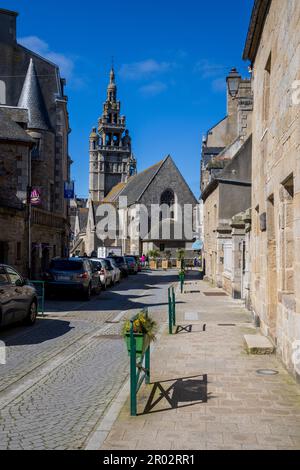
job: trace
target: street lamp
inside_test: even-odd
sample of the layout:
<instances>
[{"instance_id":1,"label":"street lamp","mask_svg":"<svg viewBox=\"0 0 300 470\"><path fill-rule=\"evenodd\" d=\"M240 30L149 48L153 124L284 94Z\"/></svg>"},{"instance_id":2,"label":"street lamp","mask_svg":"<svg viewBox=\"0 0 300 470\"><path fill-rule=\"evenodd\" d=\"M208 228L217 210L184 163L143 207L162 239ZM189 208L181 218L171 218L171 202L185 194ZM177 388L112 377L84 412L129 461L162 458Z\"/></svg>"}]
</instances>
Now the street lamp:
<instances>
[{"instance_id":1,"label":"street lamp","mask_svg":"<svg viewBox=\"0 0 300 470\"><path fill-rule=\"evenodd\" d=\"M228 90L231 97L234 99L236 98L239 90L239 85L241 80L241 76L238 72L236 68L232 68L232 69L227 78L226 78Z\"/></svg>"}]
</instances>

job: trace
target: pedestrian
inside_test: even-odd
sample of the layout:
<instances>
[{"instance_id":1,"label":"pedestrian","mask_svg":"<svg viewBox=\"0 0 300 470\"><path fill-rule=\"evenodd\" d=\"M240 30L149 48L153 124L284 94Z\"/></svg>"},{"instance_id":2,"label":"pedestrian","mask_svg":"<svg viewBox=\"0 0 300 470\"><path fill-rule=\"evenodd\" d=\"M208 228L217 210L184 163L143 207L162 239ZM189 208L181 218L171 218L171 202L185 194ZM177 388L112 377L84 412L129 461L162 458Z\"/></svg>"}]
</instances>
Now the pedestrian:
<instances>
[{"instance_id":1,"label":"pedestrian","mask_svg":"<svg viewBox=\"0 0 300 470\"><path fill-rule=\"evenodd\" d=\"M143 254L140 259L142 267L144 268L145 266L146 258L147 257Z\"/></svg>"}]
</instances>

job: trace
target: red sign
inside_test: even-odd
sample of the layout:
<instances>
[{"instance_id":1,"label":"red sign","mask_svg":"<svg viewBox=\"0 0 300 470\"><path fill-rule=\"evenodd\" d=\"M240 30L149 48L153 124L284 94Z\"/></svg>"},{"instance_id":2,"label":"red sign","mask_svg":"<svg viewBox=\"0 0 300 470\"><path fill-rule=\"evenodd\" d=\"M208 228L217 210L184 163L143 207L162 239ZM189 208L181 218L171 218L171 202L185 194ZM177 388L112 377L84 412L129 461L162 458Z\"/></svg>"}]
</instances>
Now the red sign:
<instances>
[{"instance_id":1,"label":"red sign","mask_svg":"<svg viewBox=\"0 0 300 470\"><path fill-rule=\"evenodd\" d=\"M41 195L40 190L36 189L38 188L33 188L31 192L30 199L30 203L33 205L37 205L41 204Z\"/></svg>"}]
</instances>

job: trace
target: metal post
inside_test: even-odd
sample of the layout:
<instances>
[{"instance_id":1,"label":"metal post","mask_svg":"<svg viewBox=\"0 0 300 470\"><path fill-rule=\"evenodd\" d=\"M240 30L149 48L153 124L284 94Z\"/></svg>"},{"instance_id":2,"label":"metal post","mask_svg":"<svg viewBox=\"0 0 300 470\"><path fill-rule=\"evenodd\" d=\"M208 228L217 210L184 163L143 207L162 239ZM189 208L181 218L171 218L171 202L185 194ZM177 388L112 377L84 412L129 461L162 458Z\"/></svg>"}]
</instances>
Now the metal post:
<instances>
[{"instance_id":1,"label":"metal post","mask_svg":"<svg viewBox=\"0 0 300 470\"><path fill-rule=\"evenodd\" d=\"M145 353L145 366L146 372L145 383L148 384L150 383L150 344L146 352Z\"/></svg>"},{"instance_id":2,"label":"metal post","mask_svg":"<svg viewBox=\"0 0 300 470\"><path fill-rule=\"evenodd\" d=\"M172 314L173 318L173 326L176 326L176 308L175 291L173 286L172 291L172 300L173 306L172 310L173 316Z\"/></svg>"},{"instance_id":3,"label":"metal post","mask_svg":"<svg viewBox=\"0 0 300 470\"><path fill-rule=\"evenodd\" d=\"M173 315L172 308L172 301L170 291L170 286L168 289L168 305L169 323L169 334L172 334L172 325L173 321L172 319Z\"/></svg>"},{"instance_id":4,"label":"metal post","mask_svg":"<svg viewBox=\"0 0 300 470\"><path fill-rule=\"evenodd\" d=\"M137 409L136 390L137 386L136 379L136 347L134 335L133 330L133 320L131 320L130 333L130 402L131 416L136 416L137 414Z\"/></svg>"}]
</instances>

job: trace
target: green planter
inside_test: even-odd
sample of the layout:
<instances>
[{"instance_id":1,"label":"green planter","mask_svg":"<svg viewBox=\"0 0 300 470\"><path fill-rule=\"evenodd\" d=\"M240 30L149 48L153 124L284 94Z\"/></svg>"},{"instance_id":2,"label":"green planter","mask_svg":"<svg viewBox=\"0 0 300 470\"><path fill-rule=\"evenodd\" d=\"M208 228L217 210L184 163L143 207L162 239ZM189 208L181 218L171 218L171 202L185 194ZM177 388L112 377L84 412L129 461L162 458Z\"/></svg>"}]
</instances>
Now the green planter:
<instances>
[{"instance_id":1,"label":"green planter","mask_svg":"<svg viewBox=\"0 0 300 470\"><path fill-rule=\"evenodd\" d=\"M136 333L134 336L136 347L136 355L141 357L148 348L149 344L149 339L147 335L140 334ZM127 348L128 352L128 355L130 355L130 349L131 351L130 342L130 334L128 333L125 338Z\"/></svg>"}]
</instances>

